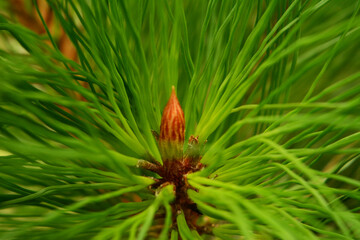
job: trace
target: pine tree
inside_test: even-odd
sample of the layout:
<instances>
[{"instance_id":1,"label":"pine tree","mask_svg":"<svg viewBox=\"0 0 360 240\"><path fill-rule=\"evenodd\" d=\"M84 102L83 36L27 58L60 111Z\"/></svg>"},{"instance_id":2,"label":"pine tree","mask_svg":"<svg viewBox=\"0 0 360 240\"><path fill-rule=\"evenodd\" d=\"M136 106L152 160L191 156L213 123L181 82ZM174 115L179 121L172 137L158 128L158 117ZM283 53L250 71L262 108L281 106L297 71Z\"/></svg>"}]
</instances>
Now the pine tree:
<instances>
[{"instance_id":1,"label":"pine tree","mask_svg":"<svg viewBox=\"0 0 360 240\"><path fill-rule=\"evenodd\" d=\"M197 1L117 0L80 0L16 1L0 1L0 152L0 239L324 239L360 239L360 60L360 1L348 0L288 0L229 1L201 0Z\"/></svg>"}]
</instances>

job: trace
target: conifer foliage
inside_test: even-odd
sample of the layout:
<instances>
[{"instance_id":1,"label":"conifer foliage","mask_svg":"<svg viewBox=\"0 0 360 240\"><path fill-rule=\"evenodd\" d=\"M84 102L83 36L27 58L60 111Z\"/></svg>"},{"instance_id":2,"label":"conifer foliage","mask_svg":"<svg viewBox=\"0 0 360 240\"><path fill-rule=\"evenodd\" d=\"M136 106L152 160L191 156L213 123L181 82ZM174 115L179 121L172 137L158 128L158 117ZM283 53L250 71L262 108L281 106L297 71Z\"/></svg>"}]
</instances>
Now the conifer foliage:
<instances>
[{"instance_id":1,"label":"conifer foliage","mask_svg":"<svg viewBox=\"0 0 360 240\"><path fill-rule=\"evenodd\" d=\"M196 1L120 0L74 0L20 1L0 1L0 239L285 239L360 239L360 31L359 0L280 0L228 1L202 0Z\"/></svg>"}]
</instances>

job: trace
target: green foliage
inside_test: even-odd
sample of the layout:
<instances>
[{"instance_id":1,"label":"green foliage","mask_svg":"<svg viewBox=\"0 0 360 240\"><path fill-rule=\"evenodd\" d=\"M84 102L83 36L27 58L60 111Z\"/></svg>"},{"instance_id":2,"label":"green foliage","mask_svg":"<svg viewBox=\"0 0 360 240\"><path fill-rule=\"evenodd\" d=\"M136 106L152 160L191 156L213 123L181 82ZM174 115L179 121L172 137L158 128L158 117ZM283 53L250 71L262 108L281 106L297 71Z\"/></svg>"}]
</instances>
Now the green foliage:
<instances>
[{"instance_id":1,"label":"green foliage","mask_svg":"<svg viewBox=\"0 0 360 240\"><path fill-rule=\"evenodd\" d=\"M76 50L78 62L64 56L41 14L40 18L47 32L42 35L35 33L16 22L9 12L1 12L0 21L0 239L209 239L360 239L360 70L360 1L336 0L196 1L101 1L49 0L56 22L65 32ZM180 210L175 217L171 207L174 197L172 184L152 191L149 187L157 176L137 167L138 160L161 161L156 141L151 132L159 130L162 110L170 94L172 84L176 87L186 117L186 136L198 135L201 142L207 140L201 162L207 166L202 170L187 176L189 183L196 190L188 190L189 195L203 215L197 222L211 230L197 233Z\"/></svg>"}]
</instances>

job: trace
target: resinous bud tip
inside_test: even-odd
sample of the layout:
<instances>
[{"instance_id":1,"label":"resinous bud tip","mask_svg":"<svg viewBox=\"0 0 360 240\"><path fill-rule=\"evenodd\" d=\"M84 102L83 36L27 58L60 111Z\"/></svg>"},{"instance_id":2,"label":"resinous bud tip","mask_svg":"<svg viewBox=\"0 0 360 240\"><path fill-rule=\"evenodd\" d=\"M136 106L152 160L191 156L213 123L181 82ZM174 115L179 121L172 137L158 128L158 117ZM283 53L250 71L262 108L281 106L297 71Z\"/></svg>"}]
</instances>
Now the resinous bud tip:
<instances>
[{"instance_id":1,"label":"resinous bud tip","mask_svg":"<svg viewBox=\"0 0 360 240\"><path fill-rule=\"evenodd\" d=\"M163 111L160 128L159 145L163 160L182 160L183 147L185 135L185 121L184 114L177 97L174 86L172 86L172 92L169 100Z\"/></svg>"}]
</instances>

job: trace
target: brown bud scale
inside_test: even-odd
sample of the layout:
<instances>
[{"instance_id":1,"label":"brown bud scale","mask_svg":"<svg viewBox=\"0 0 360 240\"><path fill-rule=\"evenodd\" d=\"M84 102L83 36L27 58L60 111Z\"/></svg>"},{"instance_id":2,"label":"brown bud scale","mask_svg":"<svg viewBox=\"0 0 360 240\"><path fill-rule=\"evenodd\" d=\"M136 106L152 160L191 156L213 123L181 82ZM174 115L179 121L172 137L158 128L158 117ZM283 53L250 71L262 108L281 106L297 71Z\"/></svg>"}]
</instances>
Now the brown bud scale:
<instances>
[{"instance_id":1,"label":"brown bud scale","mask_svg":"<svg viewBox=\"0 0 360 240\"><path fill-rule=\"evenodd\" d=\"M163 162L163 165L159 164L153 164L146 161L139 161L138 166L156 173L161 177L152 187L152 188L156 189L169 184L173 184L175 192L175 199L172 204L173 216L173 223L176 224L176 215L179 211L183 211L186 219L190 227L197 230L201 230L203 227L197 225L196 220L201 214L196 205L187 195L187 191L190 189L197 190L187 183L187 174L201 170L204 166L200 163L201 157L200 152L201 148L201 144L199 144L198 137L191 136L189 140L188 147L185 153L183 153L183 149L185 137L185 122L184 113L177 98L174 87L173 86L170 98L164 109L161 121L160 130L160 134L153 133L158 141L159 147Z\"/></svg>"},{"instance_id":2,"label":"brown bud scale","mask_svg":"<svg viewBox=\"0 0 360 240\"><path fill-rule=\"evenodd\" d=\"M173 86L171 95L169 100L167 104L164 109L162 117L160 129L159 144L160 150L163 160L181 160L182 156L184 140L185 136L185 121L184 114L176 95L174 87Z\"/></svg>"}]
</instances>

